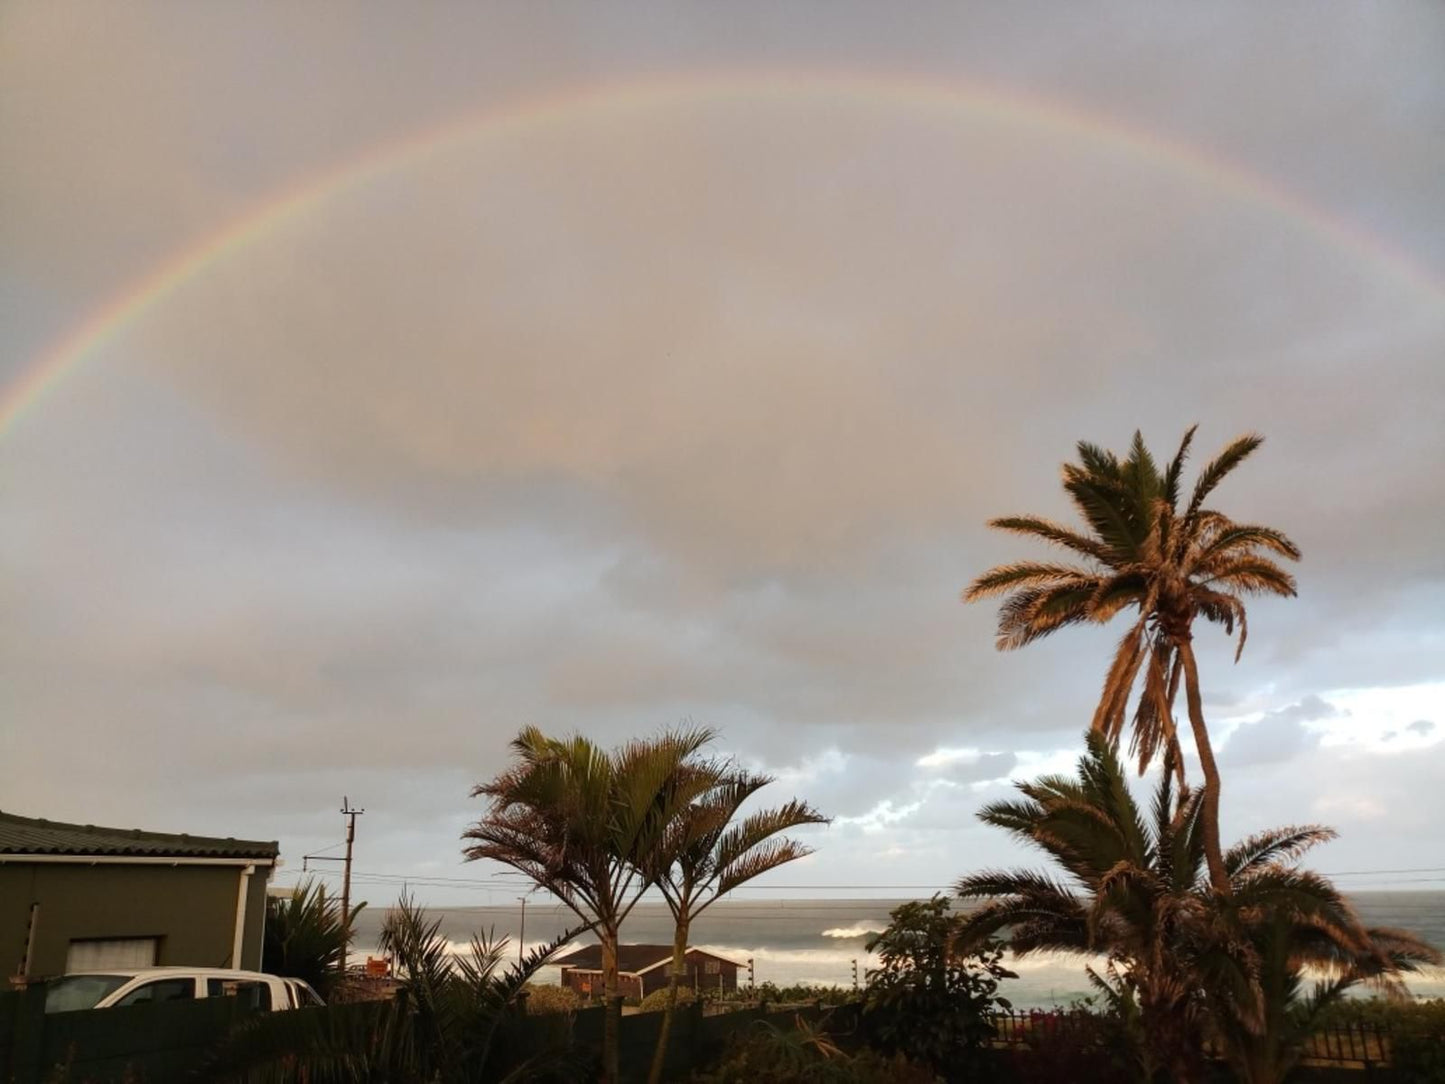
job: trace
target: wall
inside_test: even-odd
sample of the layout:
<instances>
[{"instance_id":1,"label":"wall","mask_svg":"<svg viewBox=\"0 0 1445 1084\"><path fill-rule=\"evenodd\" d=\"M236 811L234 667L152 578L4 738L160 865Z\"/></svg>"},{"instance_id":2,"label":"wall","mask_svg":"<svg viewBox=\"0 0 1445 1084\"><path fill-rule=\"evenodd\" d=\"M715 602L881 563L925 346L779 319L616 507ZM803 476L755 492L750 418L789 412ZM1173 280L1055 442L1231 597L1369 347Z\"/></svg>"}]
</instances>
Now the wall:
<instances>
[{"instance_id":1,"label":"wall","mask_svg":"<svg viewBox=\"0 0 1445 1084\"><path fill-rule=\"evenodd\" d=\"M267 868L259 865L249 884L245 941L241 963L232 963L232 954L240 867L0 862L0 971L13 975L23 955L31 901L41 903L30 975L37 977L63 973L71 939L161 936L159 964L260 968Z\"/></svg>"}]
</instances>

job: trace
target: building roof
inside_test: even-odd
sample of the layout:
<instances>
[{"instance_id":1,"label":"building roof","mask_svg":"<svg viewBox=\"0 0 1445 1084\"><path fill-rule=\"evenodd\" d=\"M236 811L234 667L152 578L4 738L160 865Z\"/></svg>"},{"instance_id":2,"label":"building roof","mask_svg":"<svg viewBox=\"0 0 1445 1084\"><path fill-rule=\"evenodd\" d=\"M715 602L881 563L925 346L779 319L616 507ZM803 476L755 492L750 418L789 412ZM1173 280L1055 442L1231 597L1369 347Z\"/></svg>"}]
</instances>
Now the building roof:
<instances>
[{"instance_id":1,"label":"building roof","mask_svg":"<svg viewBox=\"0 0 1445 1084\"><path fill-rule=\"evenodd\" d=\"M618 973L639 974L668 963L672 956L672 945L623 944L618 946ZM592 944L553 961L555 965L583 970L601 970L601 944ZM720 961L734 967L741 967L746 965L689 946L687 953L688 958L704 957Z\"/></svg>"},{"instance_id":2,"label":"building roof","mask_svg":"<svg viewBox=\"0 0 1445 1084\"><path fill-rule=\"evenodd\" d=\"M277 842L208 837L72 824L24 817L0 811L0 855L40 855L70 857L231 858L274 861L280 852Z\"/></svg>"}]
</instances>

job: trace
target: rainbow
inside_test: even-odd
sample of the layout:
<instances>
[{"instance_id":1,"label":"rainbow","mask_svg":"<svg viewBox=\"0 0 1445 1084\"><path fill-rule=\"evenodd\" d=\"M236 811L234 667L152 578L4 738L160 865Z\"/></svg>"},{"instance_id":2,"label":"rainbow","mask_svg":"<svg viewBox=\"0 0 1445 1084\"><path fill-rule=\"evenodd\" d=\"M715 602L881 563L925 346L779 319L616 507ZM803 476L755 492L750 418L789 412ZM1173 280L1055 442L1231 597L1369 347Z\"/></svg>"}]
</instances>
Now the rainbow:
<instances>
[{"instance_id":1,"label":"rainbow","mask_svg":"<svg viewBox=\"0 0 1445 1084\"><path fill-rule=\"evenodd\" d=\"M587 112L639 110L664 105L734 101L762 106L806 99L859 101L979 117L1063 139L1080 140L1150 168L1175 172L1222 194L1262 208L1327 243L1390 272L1445 309L1445 280L1432 268L1353 223L1241 165L1099 113L995 84L839 73L672 75L636 81L585 86L468 113L378 147L283 189L214 232L181 249L95 310L36 359L0 395L0 439L66 376L204 270L275 233L326 200L408 166L437 151L471 140L500 138L523 129L586 117Z\"/></svg>"}]
</instances>

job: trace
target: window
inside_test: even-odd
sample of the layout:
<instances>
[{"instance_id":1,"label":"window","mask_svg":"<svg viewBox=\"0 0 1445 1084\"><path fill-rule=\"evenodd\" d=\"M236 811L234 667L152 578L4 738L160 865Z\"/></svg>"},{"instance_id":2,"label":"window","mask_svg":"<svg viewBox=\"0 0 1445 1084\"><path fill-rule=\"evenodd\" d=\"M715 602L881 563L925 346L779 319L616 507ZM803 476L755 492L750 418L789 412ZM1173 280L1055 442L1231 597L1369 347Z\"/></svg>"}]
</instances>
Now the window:
<instances>
[{"instance_id":1,"label":"window","mask_svg":"<svg viewBox=\"0 0 1445 1084\"><path fill-rule=\"evenodd\" d=\"M294 979L286 979L285 983L291 994L293 1007L299 1008L325 1005L318 994L304 980Z\"/></svg>"},{"instance_id":2,"label":"window","mask_svg":"<svg viewBox=\"0 0 1445 1084\"><path fill-rule=\"evenodd\" d=\"M138 1004L187 1000L193 999L195 992L195 981L190 977L153 980L136 988L116 1002L116 1007L120 1007Z\"/></svg>"},{"instance_id":3,"label":"window","mask_svg":"<svg viewBox=\"0 0 1445 1084\"><path fill-rule=\"evenodd\" d=\"M154 966L158 961L158 937L133 937L117 939L83 939L70 941L67 955L66 972L118 969L129 969Z\"/></svg>"},{"instance_id":4,"label":"window","mask_svg":"<svg viewBox=\"0 0 1445 1084\"><path fill-rule=\"evenodd\" d=\"M207 978L207 997L238 997L248 1008L270 1011L272 1007L271 990L269 984L261 981L223 978Z\"/></svg>"},{"instance_id":5,"label":"window","mask_svg":"<svg viewBox=\"0 0 1445 1084\"><path fill-rule=\"evenodd\" d=\"M94 1008L99 1001L119 988L132 978L128 975L68 975L46 982L45 1013L74 1011Z\"/></svg>"},{"instance_id":6,"label":"window","mask_svg":"<svg viewBox=\"0 0 1445 1084\"><path fill-rule=\"evenodd\" d=\"M721 974L721 966L720 961L712 960L705 961L705 973L710 975Z\"/></svg>"}]
</instances>

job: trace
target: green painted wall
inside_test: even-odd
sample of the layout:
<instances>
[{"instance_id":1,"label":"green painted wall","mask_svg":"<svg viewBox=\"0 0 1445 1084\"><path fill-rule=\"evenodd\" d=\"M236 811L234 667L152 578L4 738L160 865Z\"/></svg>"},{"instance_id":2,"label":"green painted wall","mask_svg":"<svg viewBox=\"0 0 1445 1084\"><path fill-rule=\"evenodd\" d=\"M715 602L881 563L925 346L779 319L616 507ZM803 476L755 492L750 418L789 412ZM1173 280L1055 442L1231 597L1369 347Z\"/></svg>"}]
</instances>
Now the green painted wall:
<instances>
[{"instance_id":1,"label":"green painted wall","mask_svg":"<svg viewBox=\"0 0 1445 1084\"><path fill-rule=\"evenodd\" d=\"M242 867L0 862L0 973L14 975L23 955L31 901L41 904L31 977L63 973L71 939L160 936L159 964L260 968L268 866L258 866L248 885L246 928L241 962L231 961L238 888Z\"/></svg>"}]
</instances>

